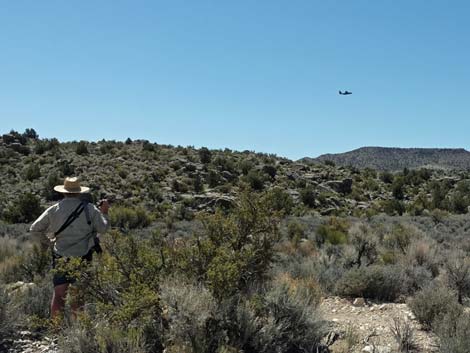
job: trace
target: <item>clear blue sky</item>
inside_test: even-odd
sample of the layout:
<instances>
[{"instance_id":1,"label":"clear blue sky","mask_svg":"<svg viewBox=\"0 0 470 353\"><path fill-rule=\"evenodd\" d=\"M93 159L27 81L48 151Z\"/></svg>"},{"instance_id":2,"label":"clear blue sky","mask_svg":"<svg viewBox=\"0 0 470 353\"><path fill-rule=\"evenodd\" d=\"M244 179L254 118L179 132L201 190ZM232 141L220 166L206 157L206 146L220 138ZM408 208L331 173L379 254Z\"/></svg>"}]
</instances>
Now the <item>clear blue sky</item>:
<instances>
[{"instance_id":1,"label":"clear blue sky","mask_svg":"<svg viewBox=\"0 0 470 353\"><path fill-rule=\"evenodd\" d=\"M331 152L342 152L363 146L428 147L469 147L470 115L470 1L400 0L389 1L356 0L352 1L316 0L158 1L110 1L16 0L2 2L0 10L0 119L2 132L33 127L43 137L58 137L61 141L138 138L176 145L190 145L274 153L294 159ZM352 96L338 96L338 89L354 91Z\"/></svg>"}]
</instances>

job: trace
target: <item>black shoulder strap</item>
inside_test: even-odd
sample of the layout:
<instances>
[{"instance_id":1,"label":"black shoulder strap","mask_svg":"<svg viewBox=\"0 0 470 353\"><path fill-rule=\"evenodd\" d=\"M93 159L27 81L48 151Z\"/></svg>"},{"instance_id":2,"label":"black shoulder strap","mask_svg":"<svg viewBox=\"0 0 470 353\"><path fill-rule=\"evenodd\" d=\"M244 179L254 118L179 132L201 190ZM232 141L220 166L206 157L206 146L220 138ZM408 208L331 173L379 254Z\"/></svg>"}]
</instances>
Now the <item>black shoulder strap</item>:
<instances>
[{"instance_id":1,"label":"black shoulder strap","mask_svg":"<svg viewBox=\"0 0 470 353\"><path fill-rule=\"evenodd\" d=\"M84 207L84 203L81 202L77 207L68 217L64 223L54 234L56 236L60 234L63 231L78 218L83 211L85 206Z\"/></svg>"}]
</instances>

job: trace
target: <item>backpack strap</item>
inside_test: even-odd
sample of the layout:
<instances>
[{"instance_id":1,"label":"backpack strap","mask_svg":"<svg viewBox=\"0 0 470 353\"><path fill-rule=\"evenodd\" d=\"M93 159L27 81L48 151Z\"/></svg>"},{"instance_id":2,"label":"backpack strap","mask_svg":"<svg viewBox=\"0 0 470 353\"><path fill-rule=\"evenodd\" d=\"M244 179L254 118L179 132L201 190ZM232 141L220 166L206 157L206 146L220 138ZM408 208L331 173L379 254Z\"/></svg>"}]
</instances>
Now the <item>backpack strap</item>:
<instances>
[{"instance_id":1,"label":"backpack strap","mask_svg":"<svg viewBox=\"0 0 470 353\"><path fill-rule=\"evenodd\" d=\"M70 214L66 220L62 225L54 234L55 238L58 235L62 232L78 218L85 208L83 203L81 202L74 211Z\"/></svg>"},{"instance_id":2,"label":"backpack strap","mask_svg":"<svg viewBox=\"0 0 470 353\"><path fill-rule=\"evenodd\" d=\"M92 224L90 215L88 206L88 202L84 201L82 201L87 222L87 224L91 226L91 224Z\"/></svg>"}]
</instances>

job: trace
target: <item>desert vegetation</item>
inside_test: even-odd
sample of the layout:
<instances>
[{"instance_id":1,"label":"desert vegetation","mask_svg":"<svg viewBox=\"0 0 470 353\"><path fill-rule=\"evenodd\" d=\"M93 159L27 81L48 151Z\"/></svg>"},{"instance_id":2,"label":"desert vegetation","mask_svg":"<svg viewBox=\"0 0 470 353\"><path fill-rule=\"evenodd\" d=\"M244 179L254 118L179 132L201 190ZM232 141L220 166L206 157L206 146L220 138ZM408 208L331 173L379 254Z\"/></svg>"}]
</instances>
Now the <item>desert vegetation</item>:
<instances>
[{"instance_id":1,"label":"desert vegetation","mask_svg":"<svg viewBox=\"0 0 470 353\"><path fill-rule=\"evenodd\" d=\"M57 139L41 139L32 128L22 133L13 131L3 136L0 152L0 288L0 340L6 341L23 329L39 335L55 334L62 352L306 352L329 351L324 339L332 329L317 309L326 297L360 298L375 303L407 303L423 328L437 334L441 352L468 352L470 277L470 225L469 208L470 174L464 170L406 169L396 172L337 166L332 162L302 163L267 154L164 145L140 140L59 143ZM66 264L80 276L73 299L84 303L84 309L75 321L67 312L62 322L50 322L48 304L52 292L48 243L28 236L27 226L47 207L60 198L50 189L68 175L79 175L84 185L91 186L91 202L107 196L112 202L111 217L113 230L101 236L105 251L84 269L79 262ZM412 351L411 334L406 323L396 320L392 325L398 351ZM341 333L343 339L352 341L356 334L352 330Z\"/></svg>"}]
</instances>

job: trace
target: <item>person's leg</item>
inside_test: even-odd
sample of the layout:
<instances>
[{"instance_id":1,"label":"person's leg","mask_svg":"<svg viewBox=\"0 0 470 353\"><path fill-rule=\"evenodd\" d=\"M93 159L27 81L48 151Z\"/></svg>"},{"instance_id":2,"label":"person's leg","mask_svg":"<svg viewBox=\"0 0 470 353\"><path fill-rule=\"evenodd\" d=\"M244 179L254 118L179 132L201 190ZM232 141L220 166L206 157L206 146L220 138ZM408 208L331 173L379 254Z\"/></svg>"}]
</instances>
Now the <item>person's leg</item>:
<instances>
[{"instance_id":1,"label":"person's leg","mask_svg":"<svg viewBox=\"0 0 470 353\"><path fill-rule=\"evenodd\" d=\"M57 316L63 312L65 304L65 299L67 294L67 290L69 286L69 283L63 283L65 284L60 284L55 286L51 304L51 316L52 318L56 318Z\"/></svg>"}]
</instances>

